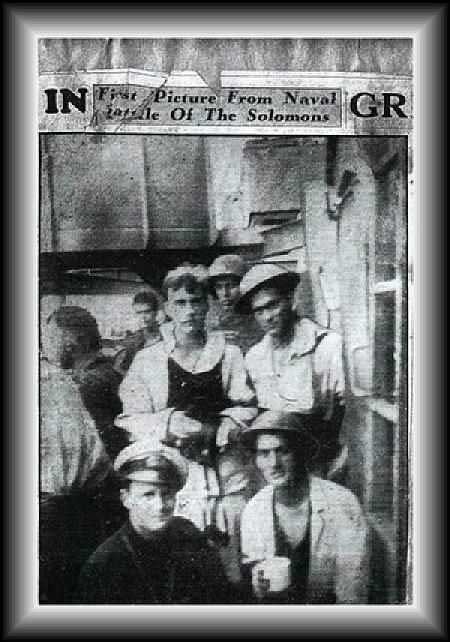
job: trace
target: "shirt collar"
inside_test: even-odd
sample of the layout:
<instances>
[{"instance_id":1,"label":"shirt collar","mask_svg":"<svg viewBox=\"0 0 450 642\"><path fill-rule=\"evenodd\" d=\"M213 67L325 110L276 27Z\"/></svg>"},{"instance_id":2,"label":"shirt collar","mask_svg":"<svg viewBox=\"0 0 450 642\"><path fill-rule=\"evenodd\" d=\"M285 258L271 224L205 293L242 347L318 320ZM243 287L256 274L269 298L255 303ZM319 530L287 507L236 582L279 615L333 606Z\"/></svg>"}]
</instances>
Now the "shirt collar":
<instances>
[{"instance_id":1,"label":"shirt collar","mask_svg":"<svg viewBox=\"0 0 450 642\"><path fill-rule=\"evenodd\" d=\"M214 331L207 333L207 340L195 368L195 372L206 372L212 369L223 357L225 349L225 338L222 332ZM161 335L167 351L169 355L172 354L176 346L176 342L174 330L174 326L172 322L168 322L161 325Z\"/></svg>"},{"instance_id":2,"label":"shirt collar","mask_svg":"<svg viewBox=\"0 0 450 642\"><path fill-rule=\"evenodd\" d=\"M313 351L319 338L328 332L326 329L322 328L317 324L309 319L305 318L296 323L294 329L294 336L288 348L288 358L301 357ZM273 342L271 336L267 334L263 339L264 347L265 352L273 351Z\"/></svg>"}]
</instances>

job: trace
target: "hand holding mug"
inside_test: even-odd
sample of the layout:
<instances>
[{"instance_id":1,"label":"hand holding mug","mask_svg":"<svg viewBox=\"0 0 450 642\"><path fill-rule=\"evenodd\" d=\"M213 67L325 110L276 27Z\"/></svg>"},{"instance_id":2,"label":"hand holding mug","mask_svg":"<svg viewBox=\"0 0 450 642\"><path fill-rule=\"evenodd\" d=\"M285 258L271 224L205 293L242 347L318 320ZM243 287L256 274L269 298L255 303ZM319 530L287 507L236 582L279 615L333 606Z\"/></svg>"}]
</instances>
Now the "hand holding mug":
<instances>
[{"instance_id":1,"label":"hand holding mug","mask_svg":"<svg viewBox=\"0 0 450 642\"><path fill-rule=\"evenodd\" d=\"M291 563L289 558L280 556L276 556L271 558L267 558L255 564L252 570L252 584L255 595L259 598L263 598L269 593L280 593L288 589L291 583Z\"/></svg>"}]
</instances>

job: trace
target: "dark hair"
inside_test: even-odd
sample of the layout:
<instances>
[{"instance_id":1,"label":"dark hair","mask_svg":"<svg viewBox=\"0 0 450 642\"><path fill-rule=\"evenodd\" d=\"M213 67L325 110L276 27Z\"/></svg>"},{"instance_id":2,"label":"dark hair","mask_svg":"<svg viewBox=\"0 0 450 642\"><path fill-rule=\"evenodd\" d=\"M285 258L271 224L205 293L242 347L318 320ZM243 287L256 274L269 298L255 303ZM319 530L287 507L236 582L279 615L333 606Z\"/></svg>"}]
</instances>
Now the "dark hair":
<instances>
[{"instance_id":1,"label":"dark hair","mask_svg":"<svg viewBox=\"0 0 450 642\"><path fill-rule=\"evenodd\" d=\"M75 334L78 342L88 351L96 351L100 349L101 345L101 338L95 317L86 309L76 306L61 306L48 316L47 323L53 320L59 328L69 330Z\"/></svg>"},{"instance_id":2,"label":"dark hair","mask_svg":"<svg viewBox=\"0 0 450 642\"><path fill-rule=\"evenodd\" d=\"M146 304L150 305L153 309L157 310L159 307L159 299L157 293L151 290L146 290L138 292L133 299L133 304Z\"/></svg>"},{"instance_id":3,"label":"dark hair","mask_svg":"<svg viewBox=\"0 0 450 642\"><path fill-rule=\"evenodd\" d=\"M184 287L187 292L191 294L200 290L206 299L209 293L208 271L203 265L197 265L183 264L177 268L168 272L162 284L162 293L167 301L169 290L178 290Z\"/></svg>"}]
</instances>

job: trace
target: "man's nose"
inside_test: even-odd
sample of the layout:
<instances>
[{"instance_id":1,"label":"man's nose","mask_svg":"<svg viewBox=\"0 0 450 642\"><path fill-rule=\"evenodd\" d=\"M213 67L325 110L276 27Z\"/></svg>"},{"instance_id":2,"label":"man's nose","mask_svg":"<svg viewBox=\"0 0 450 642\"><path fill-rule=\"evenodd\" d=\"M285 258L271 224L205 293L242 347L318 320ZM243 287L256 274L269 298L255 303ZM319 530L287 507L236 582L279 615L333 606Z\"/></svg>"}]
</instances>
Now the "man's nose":
<instances>
[{"instance_id":1,"label":"man's nose","mask_svg":"<svg viewBox=\"0 0 450 642\"><path fill-rule=\"evenodd\" d=\"M271 451L268 455L268 461L270 466L274 467L277 465L278 461L277 454L275 451Z\"/></svg>"},{"instance_id":2,"label":"man's nose","mask_svg":"<svg viewBox=\"0 0 450 642\"><path fill-rule=\"evenodd\" d=\"M162 494L161 493L157 493L154 497L154 503L155 509L161 512L164 510L165 504L164 498Z\"/></svg>"}]
</instances>

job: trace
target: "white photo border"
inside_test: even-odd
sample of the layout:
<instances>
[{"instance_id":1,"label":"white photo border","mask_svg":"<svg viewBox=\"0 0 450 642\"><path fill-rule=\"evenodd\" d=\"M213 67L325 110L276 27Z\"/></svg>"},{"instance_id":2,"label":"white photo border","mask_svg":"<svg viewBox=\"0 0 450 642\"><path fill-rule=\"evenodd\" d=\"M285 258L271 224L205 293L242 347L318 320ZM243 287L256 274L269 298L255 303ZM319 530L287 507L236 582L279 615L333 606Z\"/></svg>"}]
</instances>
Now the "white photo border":
<instances>
[{"instance_id":1,"label":"white photo border","mask_svg":"<svg viewBox=\"0 0 450 642\"><path fill-rule=\"evenodd\" d=\"M316 4L314 8L281 10L279 15L258 9L257 17L248 7L242 14L220 8L214 13L190 6L188 13L172 8L172 13L156 12L142 5L103 8L99 5L66 5L9 3L5 8L4 46L8 49L7 63L7 202L8 312L9 331L8 352L9 403L5 453L7 476L6 518L7 574L5 637L71 637L88 633L94 637L197 636L221 637L226 635L290 637L295 634L325 637L386 635L409 636L444 635L442 552L443 483L441 419L438 412L437 338L432 320L437 308L437 272L431 259L438 247L442 186L442 139L443 41L447 5L367 5L367 9L354 5ZM67 37L249 37L414 38L415 110L414 138L415 194L409 249L414 261L414 287L410 294L414 332L413 429L414 521L411 525L414 542L413 604L396 606L240 607L225 606L177 607L38 606L37 599L38 547L37 536L38 454L38 220L39 216L37 90L38 75L37 38L62 36ZM145 28L144 15L152 28Z\"/></svg>"}]
</instances>

